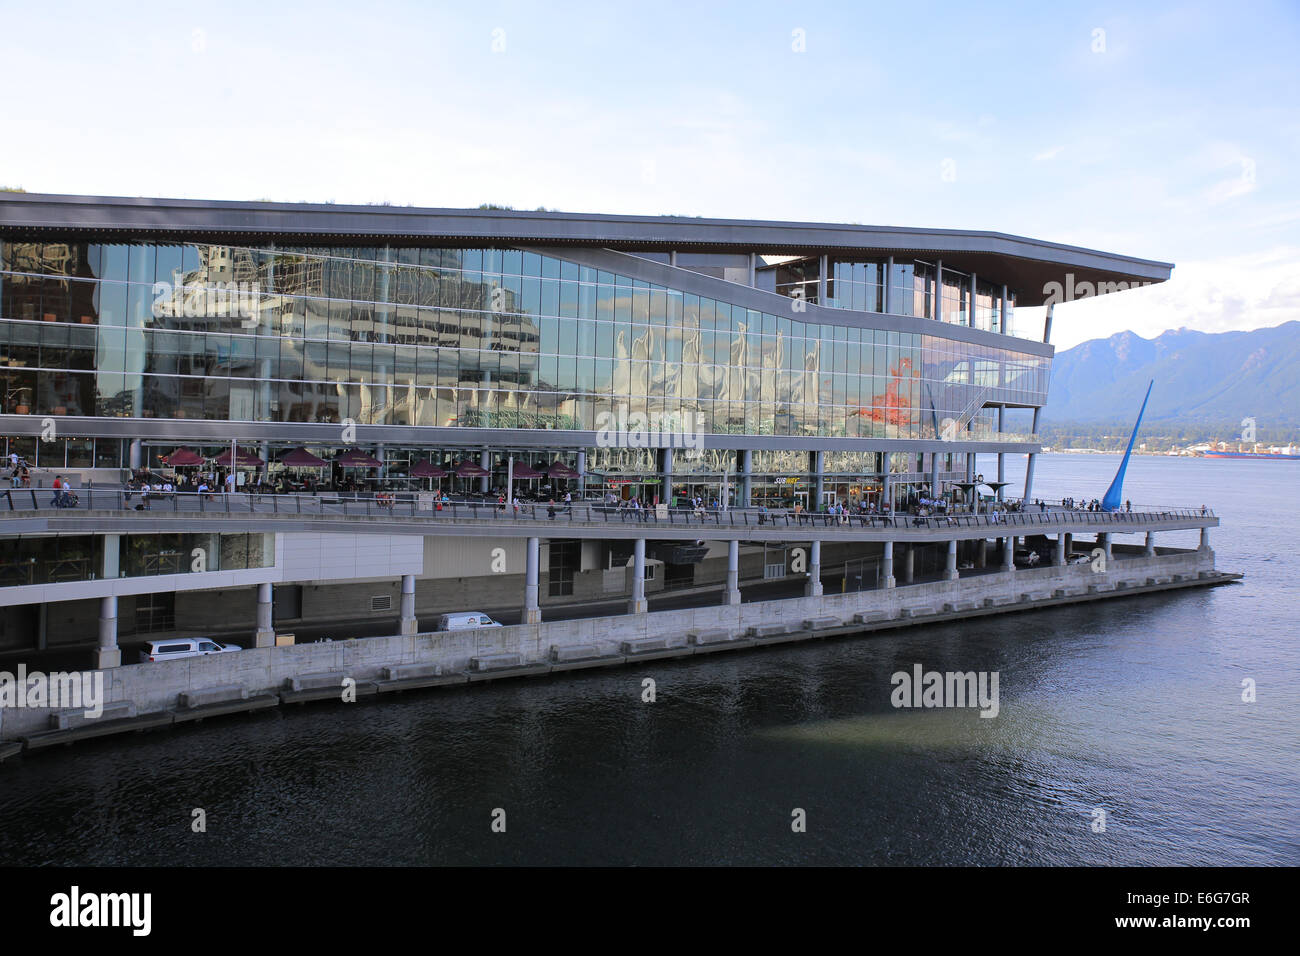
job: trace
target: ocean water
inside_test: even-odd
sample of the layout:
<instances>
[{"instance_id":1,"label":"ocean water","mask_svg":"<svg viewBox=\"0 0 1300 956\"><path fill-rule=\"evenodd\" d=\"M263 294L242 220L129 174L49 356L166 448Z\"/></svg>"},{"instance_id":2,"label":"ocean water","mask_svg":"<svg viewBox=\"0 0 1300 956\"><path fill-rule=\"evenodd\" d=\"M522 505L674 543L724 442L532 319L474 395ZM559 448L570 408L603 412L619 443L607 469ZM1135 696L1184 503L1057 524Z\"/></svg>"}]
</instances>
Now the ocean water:
<instances>
[{"instance_id":1,"label":"ocean water","mask_svg":"<svg viewBox=\"0 0 1300 956\"><path fill-rule=\"evenodd\" d=\"M1245 573L1244 582L735 655L364 702L295 708L81 745L0 764L0 863L243 865L314 864L1300 864L1300 650L1296 646L1300 463L1136 458L1130 466L1124 494L1135 502L1214 507L1224 521L1211 537L1220 569ZM928 670L998 672L1000 711L992 720L971 709L895 709L890 675L917 664ZM1100 497L1118 465L1118 456L1054 455L1039 458L1034 495ZM207 832L190 829L194 809L206 811ZM1243 680L1254 681L1256 701L1243 702ZM1023 459L1009 463L1008 477L1023 476ZM654 680L655 700L645 702L644 680ZM1196 545L1192 534L1160 543Z\"/></svg>"}]
</instances>

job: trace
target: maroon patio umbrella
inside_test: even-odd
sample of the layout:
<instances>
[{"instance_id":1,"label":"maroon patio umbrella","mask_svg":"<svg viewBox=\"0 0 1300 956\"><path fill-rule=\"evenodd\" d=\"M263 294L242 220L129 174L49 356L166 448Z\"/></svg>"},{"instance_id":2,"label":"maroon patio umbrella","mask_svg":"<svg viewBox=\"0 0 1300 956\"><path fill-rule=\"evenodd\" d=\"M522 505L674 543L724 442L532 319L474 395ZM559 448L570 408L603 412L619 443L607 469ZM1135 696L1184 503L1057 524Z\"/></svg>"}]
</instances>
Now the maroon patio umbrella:
<instances>
[{"instance_id":1,"label":"maroon patio umbrella","mask_svg":"<svg viewBox=\"0 0 1300 956\"><path fill-rule=\"evenodd\" d=\"M542 477L543 473L523 463L519 463L514 466L513 471L513 479L536 479Z\"/></svg>"},{"instance_id":2,"label":"maroon patio umbrella","mask_svg":"<svg viewBox=\"0 0 1300 956\"><path fill-rule=\"evenodd\" d=\"M410 476L416 478L441 478L446 475L446 471L426 461L422 461L411 467Z\"/></svg>"},{"instance_id":3,"label":"maroon patio umbrella","mask_svg":"<svg viewBox=\"0 0 1300 956\"><path fill-rule=\"evenodd\" d=\"M338 456L335 460L338 464L344 467L373 468L382 467L382 463L358 449L349 449Z\"/></svg>"},{"instance_id":4,"label":"maroon patio umbrella","mask_svg":"<svg viewBox=\"0 0 1300 956\"><path fill-rule=\"evenodd\" d=\"M236 467L260 467L266 463L255 455L239 450L236 460ZM212 459L213 463L220 467L230 467L231 452L227 450Z\"/></svg>"},{"instance_id":5,"label":"maroon patio umbrella","mask_svg":"<svg viewBox=\"0 0 1300 956\"><path fill-rule=\"evenodd\" d=\"M490 475L489 471L472 462L466 461L460 463L455 470L456 475L463 478L469 478L486 477Z\"/></svg>"},{"instance_id":6,"label":"maroon patio umbrella","mask_svg":"<svg viewBox=\"0 0 1300 956\"><path fill-rule=\"evenodd\" d=\"M546 471L550 478L556 478L573 479L578 477L577 471L562 463L558 462L552 462L546 467Z\"/></svg>"},{"instance_id":7,"label":"maroon patio umbrella","mask_svg":"<svg viewBox=\"0 0 1300 956\"><path fill-rule=\"evenodd\" d=\"M322 459L300 447L292 450L281 456L280 462L287 467L294 467L317 468L324 467L327 463Z\"/></svg>"},{"instance_id":8,"label":"maroon patio umbrella","mask_svg":"<svg viewBox=\"0 0 1300 956\"><path fill-rule=\"evenodd\" d=\"M163 459L169 466L176 467L193 466L202 464L203 458L198 454L187 448L179 448Z\"/></svg>"}]
</instances>

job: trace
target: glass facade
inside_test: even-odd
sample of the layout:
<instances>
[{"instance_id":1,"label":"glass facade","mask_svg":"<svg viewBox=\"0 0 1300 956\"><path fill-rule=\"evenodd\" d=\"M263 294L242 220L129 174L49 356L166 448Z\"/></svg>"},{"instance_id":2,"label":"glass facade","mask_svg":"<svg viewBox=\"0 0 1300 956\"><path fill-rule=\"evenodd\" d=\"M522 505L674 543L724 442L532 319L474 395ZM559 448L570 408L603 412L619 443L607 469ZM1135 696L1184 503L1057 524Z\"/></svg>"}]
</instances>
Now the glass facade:
<instances>
[{"instance_id":1,"label":"glass facade","mask_svg":"<svg viewBox=\"0 0 1300 956\"><path fill-rule=\"evenodd\" d=\"M974 345L942 336L823 324L762 312L521 249L363 247L289 248L152 243L112 244L2 241L0 245L0 374L4 413L257 422L341 422L452 427L596 429L602 412L674 416L705 433L900 439L932 438L975 399L986 404L1037 405L1045 402L1050 359L1004 347ZM828 298L848 308L871 308L882 296L883 267L837 260L828 279ZM933 268L921 263L896 263L890 277L891 311L928 317L933 313ZM942 319L965 324L969 281L945 269ZM981 327L997 328L1000 286L990 300L981 285L975 304ZM97 443L61 450L66 464L99 454ZM105 454L120 457L120 447L105 445Z\"/></svg>"}]
</instances>

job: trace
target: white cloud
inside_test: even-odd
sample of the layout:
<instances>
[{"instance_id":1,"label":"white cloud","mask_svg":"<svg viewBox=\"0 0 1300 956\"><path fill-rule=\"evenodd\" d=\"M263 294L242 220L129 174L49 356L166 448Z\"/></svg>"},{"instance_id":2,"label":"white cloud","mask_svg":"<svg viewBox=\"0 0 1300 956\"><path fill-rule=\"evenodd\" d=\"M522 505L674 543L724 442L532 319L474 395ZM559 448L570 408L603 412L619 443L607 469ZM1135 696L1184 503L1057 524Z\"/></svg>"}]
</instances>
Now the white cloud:
<instances>
[{"instance_id":1,"label":"white cloud","mask_svg":"<svg viewBox=\"0 0 1300 956\"><path fill-rule=\"evenodd\" d=\"M1057 145L1049 148L1036 154L1032 157L1033 161L1038 162L1050 160L1062 153L1065 147L1061 145Z\"/></svg>"}]
</instances>

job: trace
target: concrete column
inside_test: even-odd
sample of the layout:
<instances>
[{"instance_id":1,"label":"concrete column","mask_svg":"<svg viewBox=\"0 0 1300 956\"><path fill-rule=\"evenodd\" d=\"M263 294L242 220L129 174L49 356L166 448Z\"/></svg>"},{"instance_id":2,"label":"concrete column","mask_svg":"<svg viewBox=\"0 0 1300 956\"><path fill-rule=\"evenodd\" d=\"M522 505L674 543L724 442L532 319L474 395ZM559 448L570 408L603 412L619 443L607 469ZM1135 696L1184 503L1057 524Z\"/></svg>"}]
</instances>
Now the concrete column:
<instances>
[{"instance_id":1,"label":"concrete column","mask_svg":"<svg viewBox=\"0 0 1300 956\"><path fill-rule=\"evenodd\" d=\"M1001 333L1005 335L1010 333L1008 317L1009 291L1007 284L1003 284L1001 288L1000 315L1000 321L999 328Z\"/></svg>"},{"instance_id":2,"label":"concrete column","mask_svg":"<svg viewBox=\"0 0 1300 956\"><path fill-rule=\"evenodd\" d=\"M969 279L970 285L968 303L968 326L974 328L976 325L976 302L977 276L975 272L971 272Z\"/></svg>"},{"instance_id":3,"label":"concrete column","mask_svg":"<svg viewBox=\"0 0 1300 956\"><path fill-rule=\"evenodd\" d=\"M401 584L401 593L399 633L403 635L417 634L418 626L415 610L415 578L413 574L402 575Z\"/></svg>"},{"instance_id":4,"label":"concrete column","mask_svg":"<svg viewBox=\"0 0 1300 956\"><path fill-rule=\"evenodd\" d=\"M816 512L820 510L823 498L825 481L824 456L824 451L816 451L812 453L813 458L812 467L814 478L813 485L814 499L810 510Z\"/></svg>"},{"instance_id":5,"label":"concrete column","mask_svg":"<svg viewBox=\"0 0 1300 956\"><path fill-rule=\"evenodd\" d=\"M891 312L891 295L892 273L894 262L894 258L891 256L887 258L883 287L883 310L886 314Z\"/></svg>"},{"instance_id":6,"label":"concrete column","mask_svg":"<svg viewBox=\"0 0 1300 956\"><path fill-rule=\"evenodd\" d=\"M1209 532L1209 527L1200 528L1200 539L1199 550L1205 552L1212 551L1210 543Z\"/></svg>"},{"instance_id":7,"label":"concrete column","mask_svg":"<svg viewBox=\"0 0 1300 956\"><path fill-rule=\"evenodd\" d=\"M937 259L935 265L935 272L934 303L931 317L938 321L942 321L943 317L942 312L942 295L943 291L942 278L943 264L941 259Z\"/></svg>"},{"instance_id":8,"label":"concrete column","mask_svg":"<svg viewBox=\"0 0 1300 956\"><path fill-rule=\"evenodd\" d=\"M756 284L757 254L753 253L749 254L748 273L748 285L753 288Z\"/></svg>"},{"instance_id":9,"label":"concrete column","mask_svg":"<svg viewBox=\"0 0 1300 956\"><path fill-rule=\"evenodd\" d=\"M739 506L743 508L749 507L751 503L752 481L752 450L744 449L741 453L739 496Z\"/></svg>"},{"instance_id":10,"label":"concrete column","mask_svg":"<svg viewBox=\"0 0 1300 956\"><path fill-rule=\"evenodd\" d=\"M586 493L586 456L585 451L581 450L577 452L576 470L579 472L579 483L580 499L585 501ZM513 500L512 491L507 494Z\"/></svg>"},{"instance_id":11,"label":"concrete column","mask_svg":"<svg viewBox=\"0 0 1300 956\"><path fill-rule=\"evenodd\" d=\"M634 614L647 612L648 606L645 597L644 581L645 569L645 538L637 538L634 543L632 596L629 605L628 613Z\"/></svg>"},{"instance_id":12,"label":"concrete column","mask_svg":"<svg viewBox=\"0 0 1300 956\"><path fill-rule=\"evenodd\" d=\"M536 537L529 537L526 541L526 566L525 601L520 623L532 624L541 622L539 602L539 561L540 539Z\"/></svg>"},{"instance_id":13,"label":"concrete column","mask_svg":"<svg viewBox=\"0 0 1300 956\"><path fill-rule=\"evenodd\" d=\"M480 456L480 466L485 469L490 469L491 465L491 451L484 450ZM479 479L480 491L484 493L488 492L490 488L491 475L487 475Z\"/></svg>"},{"instance_id":14,"label":"concrete column","mask_svg":"<svg viewBox=\"0 0 1300 956\"><path fill-rule=\"evenodd\" d=\"M272 583L266 582L258 585L255 642L255 647L266 647L274 645L274 632L272 624Z\"/></svg>"},{"instance_id":15,"label":"concrete column","mask_svg":"<svg viewBox=\"0 0 1300 956\"><path fill-rule=\"evenodd\" d=\"M1014 537L1001 538L1002 553L1001 570L1007 572L1014 571Z\"/></svg>"},{"instance_id":16,"label":"concrete column","mask_svg":"<svg viewBox=\"0 0 1300 956\"><path fill-rule=\"evenodd\" d=\"M1022 503L1027 503L1031 501L1032 487L1036 454L1030 453L1027 458L1025 483L1022 498ZM1035 408L1033 412L1031 431L1036 435L1039 423L1040 408Z\"/></svg>"},{"instance_id":17,"label":"concrete column","mask_svg":"<svg viewBox=\"0 0 1300 956\"><path fill-rule=\"evenodd\" d=\"M1000 483L1005 481L1005 454L1001 452L997 454L997 481ZM1005 418L1006 406L1001 404L998 408L997 423L999 435L1005 432ZM999 501L1003 500L1004 494L1004 490L1000 485L996 492L996 496Z\"/></svg>"},{"instance_id":18,"label":"concrete column","mask_svg":"<svg viewBox=\"0 0 1300 956\"><path fill-rule=\"evenodd\" d=\"M670 503L672 496L673 470L673 448L662 448L660 452L660 462L661 492L660 501L664 503Z\"/></svg>"},{"instance_id":19,"label":"concrete column","mask_svg":"<svg viewBox=\"0 0 1300 956\"><path fill-rule=\"evenodd\" d=\"M893 541L885 541L883 545L883 551L881 569L882 586L888 589L896 587L896 581L894 575L894 562ZM910 547L908 551L910 557Z\"/></svg>"},{"instance_id":20,"label":"concrete column","mask_svg":"<svg viewBox=\"0 0 1300 956\"><path fill-rule=\"evenodd\" d=\"M1045 310L1045 318L1043 342L1049 344L1052 327L1054 303L1047 303Z\"/></svg>"},{"instance_id":21,"label":"concrete column","mask_svg":"<svg viewBox=\"0 0 1300 956\"><path fill-rule=\"evenodd\" d=\"M916 549L914 545L908 545L905 552L903 566L903 582L910 585L914 580L914 575L915 553Z\"/></svg>"},{"instance_id":22,"label":"concrete column","mask_svg":"<svg viewBox=\"0 0 1300 956\"><path fill-rule=\"evenodd\" d=\"M259 456L263 460L263 464L260 469L261 474L264 476L268 473L270 460L270 447L269 442L263 441L260 446L260 452Z\"/></svg>"},{"instance_id":23,"label":"concrete column","mask_svg":"<svg viewBox=\"0 0 1300 956\"><path fill-rule=\"evenodd\" d=\"M938 476L940 453L934 451L931 455L930 484L931 498L937 498L940 492Z\"/></svg>"},{"instance_id":24,"label":"concrete column","mask_svg":"<svg viewBox=\"0 0 1300 956\"><path fill-rule=\"evenodd\" d=\"M809 555L808 578L805 589L805 596L820 596L824 593L821 579L821 540L815 540L811 542Z\"/></svg>"},{"instance_id":25,"label":"concrete column","mask_svg":"<svg viewBox=\"0 0 1300 956\"><path fill-rule=\"evenodd\" d=\"M117 596L107 596L100 599L99 624L95 666L98 670L121 666L121 651L117 644Z\"/></svg>"},{"instance_id":26,"label":"concrete column","mask_svg":"<svg viewBox=\"0 0 1300 956\"><path fill-rule=\"evenodd\" d=\"M1098 533L1097 545L1102 549L1108 563L1112 556L1111 537L1110 533ZM1067 556L1069 553L1070 546L1069 537L1067 534L1066 538Z\"/></svg>"},{"instance_id":27,"label":"concrete column","mask_svg":"<svg viewBox=\"0 0 1300 956\"><path fill-rule=\"evenodd\" d=\"M820 257L819 268L818 304L825 306L827 301L827 284L828 256L824 254Z\"/></svg>"},{"instance_id":28,"label":"concrete column","mask_svg":"<svg viewBox=\"0 0 1300 956\"><path fill-rule=\"evenodd\" d=\"M892 502L891 474L889 470L890 466L890 456L887 452L885 455L885 467L882 476L882 490L881 494L882 500L882 507L891 506Z\"/></svg>"},{"instance_id":29,"label":"concrete column","mask_svg":"<svg viewBox=\"0 0 1300 956\"><path fill-rule=\"evenodd\" d=\"M142 443L141 439L132 439L129 446L129 454L128 461L130 469L135 470L142 467L143 453Z\"/></svg>"},{"instance_id":30,"label":"concrete column","mask_svg":"<svg viewBox=\"0 0 1300 956\"><path fill-rule=\"evenodd\" d=\"M377 477L382 478L386 477L386 456L384 443L377 443L375 450L375 458L381 462L381 467L376 470ZM262 457L266 458L265 452Z\"/></svg>"},{"instance_id":31,"label":"concrete column","mask_svg":"<svg viewBox=\"0 0 1300 956\"><path fill-rule=\"evenodd\" d=\"M677 266L677 250L670 250L669 255L669 264L672 268Z\"/></svg>"},{"instance_id":32,"label":"concrete column","mask_svg":"<svg viewBox=\"0 0 1300 956\"><path fill-rule=\"evenodd\" d=\"M954 580L958 579L959 575L957 568L957 541L954 539L948 541L945 572L945 580Z\"/></svg>"},{"instance_id":33,"label":"concrete column","mask_svg":"<svg viewBox=\"0 0 1300 956\"><path fill-rule=\"evenodd\" d=\"M729 605L736 605L741 603L741 594L739 588L739 541L733 540L728 542L728 561L727 582L723 603Z\"/></svg>"},{"instance_id":34,"label":"concrete column","mask_svg":"<svg viewBox=\"0 0 1300 956\"><path fill-rule=\"evenodd\" d=\"M1067 559L1067 561L1069 557L1073 552L1073 537L1072 533L1066 533L1065 538L1065 548Z\"/></svg>"},{"instance_id":35,"label":"concrete column","mask_svg":"<svg viewBox=\"0 0 1300 956\"><path fill-rule=\"evenodd\" d=\"M1147 557L1154 557L1156 554L1155 539L1155 532L1147 532L1145 538L1145 544L1144 555Z\"/></svg>"},{"instance_id":36,"label":"concrete column","mask_svg":"<svg viewBox=\"0 0 1300 956\"><path fill-rule=\"evenodd\" d=\"M987 565L988 540L982 537L978 542L976 559L977 567L984 569Z\"/></svg>"},{"instance_id":37,"label":"concrete column","mask_svg":"<svg viewBox=\"0 0 1300 956\"><path fill-rule=\"evenodd\" d=\"M1055 565L1063 567L1066 563L1065 542L1066 536L1064 532L1057 535L1057 543L1054 551Z\"/></svg>"}]
</instances>

